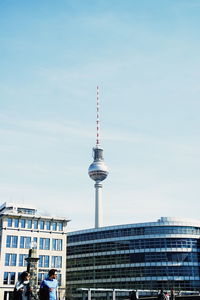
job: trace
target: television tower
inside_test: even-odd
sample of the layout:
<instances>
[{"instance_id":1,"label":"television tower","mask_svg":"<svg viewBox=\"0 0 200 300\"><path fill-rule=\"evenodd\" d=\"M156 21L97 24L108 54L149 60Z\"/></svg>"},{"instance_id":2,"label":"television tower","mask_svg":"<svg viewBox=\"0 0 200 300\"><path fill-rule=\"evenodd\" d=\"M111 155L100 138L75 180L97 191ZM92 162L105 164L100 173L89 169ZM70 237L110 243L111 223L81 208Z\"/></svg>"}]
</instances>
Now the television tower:
<instances>
[{"instance_id":1,"label":"television tower","mask_svg":"<svg viewBox=\"0 0 200 300\"><path fill-rule=\"evenodd\" d=\"M105 180L108 174L108 169L105 163L104 164L103 153L103 149L100 145L100 129L99 108L99 89L97 85L97 101L96 105L97 109L97 117L96 122L97 126L96 130L96 145L93 149L93 156L94 160L92 164L89 166L88 173L91 179L95 181L95 186L94 184L95 190L95 228L98 228L102 226L102 186L101 181Z\"/></svg>"}]
</instances>

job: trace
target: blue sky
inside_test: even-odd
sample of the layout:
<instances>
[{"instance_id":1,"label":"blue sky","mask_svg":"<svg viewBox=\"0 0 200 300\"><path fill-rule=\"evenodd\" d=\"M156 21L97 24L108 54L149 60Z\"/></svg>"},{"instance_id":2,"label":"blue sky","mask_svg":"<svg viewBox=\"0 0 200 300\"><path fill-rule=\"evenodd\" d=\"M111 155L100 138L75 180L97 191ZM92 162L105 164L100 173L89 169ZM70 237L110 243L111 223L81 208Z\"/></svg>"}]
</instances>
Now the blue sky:
<instances>
[{"instance_id":1,"label":"blue sky","mask_svg":"<svg viewBox=\"0 0 200 300\"><path fill-rule=\"evenodd\" d=\"M32 203L42 212L54 215L60 215L72 220L69 226L70 230L94 227L94 192L93 183L86 173L92 159L92 148L95 144L96 86L100 86L101 134L105 160L109 168L109 176L103 184L103 224L109 225L157 220L160 216L174 216L198 219L200 206L200 143L199 139L200 129L200 89L199 85L200 71L200 40L199 36L200 20L200 4L198 0L174 0L168 1L140 0L94 0L27 1L1 0L0 5L0 169L0 194L1 202L8 201Z\"/></svg>"}]
</instances>

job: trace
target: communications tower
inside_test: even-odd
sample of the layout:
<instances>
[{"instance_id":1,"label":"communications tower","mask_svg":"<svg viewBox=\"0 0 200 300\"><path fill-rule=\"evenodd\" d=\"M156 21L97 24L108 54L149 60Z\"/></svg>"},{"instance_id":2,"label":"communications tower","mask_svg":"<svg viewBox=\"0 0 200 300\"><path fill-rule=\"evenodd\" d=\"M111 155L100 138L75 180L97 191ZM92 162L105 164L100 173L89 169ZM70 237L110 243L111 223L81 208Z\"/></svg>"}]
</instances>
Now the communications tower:
<instances>
[{"instance_id":1,"label":"communications tower","mask_svg":"<svg viewBox=\"0 0 200 300\"><path fill-rule=\"evenodd\" d=\"M105 180L108 174L108 169L104 161L103 156L103 149L100 145L100 129L99 108L99 89L97 85L97 104L96 102L97 108L97 117L96 122L97 126L96 130L96 145L93 149L93 156L94 160L92 164L89 166L88 173L91 179L95 181L95 186L94 184L95 190L95 228L98 228L102 226L102 186L101 181Z\"/></svg>"}]
</instances>

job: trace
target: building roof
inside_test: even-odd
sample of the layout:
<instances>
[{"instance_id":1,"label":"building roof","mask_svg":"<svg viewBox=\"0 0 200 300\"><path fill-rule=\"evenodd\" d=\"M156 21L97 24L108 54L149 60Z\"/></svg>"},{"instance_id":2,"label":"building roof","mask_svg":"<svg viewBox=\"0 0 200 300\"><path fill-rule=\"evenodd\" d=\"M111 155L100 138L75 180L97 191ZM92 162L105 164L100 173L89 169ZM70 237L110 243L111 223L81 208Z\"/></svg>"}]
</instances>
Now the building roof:
<instances>
[{"instance_id":1,"label":"building roof","mask_svg":"<svg viewBox=\"0 0 200 300\"><path fill-rule=\"evenodd\" d=\"M128 224L116 225L101 227L97 228L93 228L69 232L68 235L79 234L94 232L111 230L127 228L138 227L144 227L167 226L193 226L200 227L200 220L196 220L184 218L172 217L160 217L157 221L151 222L136 223Z\"/></svg>"}]
</instances>

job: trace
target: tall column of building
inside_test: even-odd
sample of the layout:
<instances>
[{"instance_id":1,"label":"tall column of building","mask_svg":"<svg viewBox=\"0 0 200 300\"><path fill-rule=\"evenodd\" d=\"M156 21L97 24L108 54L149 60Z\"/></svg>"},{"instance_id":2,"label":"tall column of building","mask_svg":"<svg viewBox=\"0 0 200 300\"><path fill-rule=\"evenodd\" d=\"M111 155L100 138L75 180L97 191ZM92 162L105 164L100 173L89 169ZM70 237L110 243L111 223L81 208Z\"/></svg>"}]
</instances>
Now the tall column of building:
<instances>
[{"instance_id":1,"label":"tall column of building","mask_svg":"<svg viewBox=\"0 0 200 300\"><path fill-rule=\"evenodd\" d=\"M95 228L101 227L102 225L102 184L98 182L96 182L94 186L95 186Z\"/></svg>"}]
</instances>

